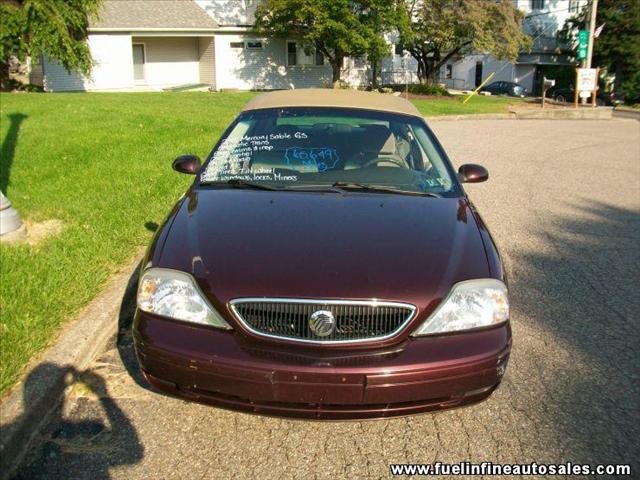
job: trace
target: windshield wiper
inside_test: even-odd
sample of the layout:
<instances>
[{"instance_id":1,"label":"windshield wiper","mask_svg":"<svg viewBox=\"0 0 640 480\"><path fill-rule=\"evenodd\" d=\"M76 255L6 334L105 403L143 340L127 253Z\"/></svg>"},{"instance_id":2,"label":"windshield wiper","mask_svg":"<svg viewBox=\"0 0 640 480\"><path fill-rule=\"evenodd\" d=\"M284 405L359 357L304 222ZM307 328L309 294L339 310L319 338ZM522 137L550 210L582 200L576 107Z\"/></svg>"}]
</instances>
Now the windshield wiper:
<instances>
[{"instance_id":1,"label":"windshield wiper","mask_svg":"<svg viewBox=\"0 0 640 480\"><path fill-rule=\"evenodd\" d=\"M332 186L337 188L348 189L361 189L367 191L406 195L425 196L437 198L441 198L441 195L433 192L421 192L409 190L406 190L388 186L375 185L358 183L342 182L335 182Z\"/></svg>"},{"instance_id":2,"label":"windshield wiper","mask_svg":"<svg viewBox=\"0 0 640 480\"><path fill-rule=\"evenodd\" d=\"M226 185L237 188L248 188L264 190L277 191L284 189L279 187L268 185L263 183L244 180L235 178L225 181L208 182L204 185Z\"/></svg>"},{"instance_id":3,"label":"windshield wiper","mask_svg":"<svg viewBox=\"0 0 640 480\"><path fill-rule=\"evenodd\" d=\"M286 187L287 190L296 191L322 192L344 193L344 191L335 185L321 184L306 184L302 183L297 185L293 185Z\"/></svg>"},{"instance_id":4,"label":"windshield wiper","mask_svg":"<svg viewBox=\"0 0 640 480\"><path fill-rule=\"evenodd\" d=\"M275 186L264 183L245 180L236 178L225 181L208 182L204 185L226 185L238 188L249 188L273 191L288 191L321 192L327 192L344 193L344 191L336 187L329 185L304 184L283 186Z\"/></svg>"}]
</instances>

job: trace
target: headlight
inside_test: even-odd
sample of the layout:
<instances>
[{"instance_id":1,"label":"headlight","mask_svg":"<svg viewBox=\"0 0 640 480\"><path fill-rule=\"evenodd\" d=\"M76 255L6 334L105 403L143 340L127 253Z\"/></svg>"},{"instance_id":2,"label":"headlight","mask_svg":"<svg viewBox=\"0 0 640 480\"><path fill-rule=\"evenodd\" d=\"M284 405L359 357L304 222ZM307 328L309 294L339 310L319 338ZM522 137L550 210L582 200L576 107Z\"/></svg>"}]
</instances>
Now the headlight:
<instances>
[{"instance_id":1,"label":"headlight","mask_svg":"<svg viewBox=\"0 0 640 480\"><path fill-rule=\"evenodd\" d=\"M509 317L509 307L507 289L503 282L493 279L481 279L460 282L454 285L449 294L429 317L413 334L414 336L427 335L466 330L498 324L507 321Z\"/></svg>"},{"instance_id":2,"label":"headlight","mask_svg":"<svg viewBox=\"0 0 640 480\"><path fill-rule=\"evenodd\" d=\"M183 321L212 326L224 329L231 329L230 325L211 307L204 297L192 276L186 273L174 270L161 268L150 268L144 272L139 283L137 298L137 305L140 310Z\"/></svg>"}]
</instances>

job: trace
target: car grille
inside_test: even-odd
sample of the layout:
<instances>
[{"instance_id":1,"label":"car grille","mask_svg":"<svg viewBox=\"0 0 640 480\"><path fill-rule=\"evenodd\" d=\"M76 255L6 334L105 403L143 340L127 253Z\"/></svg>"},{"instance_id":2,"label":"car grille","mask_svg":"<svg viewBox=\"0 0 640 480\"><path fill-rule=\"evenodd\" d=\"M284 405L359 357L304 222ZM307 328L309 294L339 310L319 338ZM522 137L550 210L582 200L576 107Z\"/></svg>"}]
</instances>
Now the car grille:
<instances>
[{"instance_id":1,"label":"car grille","mask_svg":"<svg viewBox=\"0 0 640 480\"><path fill-rule=\"evenodd\" d=\"M414 315L416 309L413 305L391 302L367 301L354 301L316 300L318 301L279 299L238 299L230 302L231 309L237 318L252 332L264 336L297 340L302 342L321 343L334 343L357 342L391 337L400 331ZM310 325L311 316L318 311L330 312L333 317L333 329L329 334L325 331L323 336L318 335Z\"/></svg>"}]
</instances>

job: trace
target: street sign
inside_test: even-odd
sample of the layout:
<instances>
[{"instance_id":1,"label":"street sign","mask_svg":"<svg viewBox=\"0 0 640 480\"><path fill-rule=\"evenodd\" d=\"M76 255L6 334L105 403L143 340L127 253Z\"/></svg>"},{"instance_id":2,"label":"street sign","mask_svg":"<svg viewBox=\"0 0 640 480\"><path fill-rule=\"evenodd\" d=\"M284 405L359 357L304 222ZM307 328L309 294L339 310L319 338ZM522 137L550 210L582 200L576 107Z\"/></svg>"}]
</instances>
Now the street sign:
<instances>
[{"instance_id":1,"label":"street sign","mask_svg":"<svg viewBox=\"0 0 640 480\"><path fill-rule=\"evenodd\" d=\"M580 92L592 92L596 90L597 84L597 73L596 69L586 69L582 68L578 69L577 78L577 90Z\"/></svg>"},{"instance_id":2,"label":"street sign","mask_svg":"<svg viewBox=\"0 0 640 480\"><path fill-rule=\"evenodd\" d=\"M596 106L596 95L598 87L597 84L599 73L599 68L594 69L580 68L576 68L576 84L574 102L575 108L578 108L578 102L579 98L586 98L591 97L591 106L595 108Z\"/></svg>"},{"instance_id":3,"label":"street sign","mask_svg":"<svg viewBox=\"0 0 640 480\"><path fill-rule=\"evenodd\" d=\"M587 58L588 47L589 41L589 30L579 30L578 40L577 57L578 60L583 60Z\"/></svg>"}]
</instances>

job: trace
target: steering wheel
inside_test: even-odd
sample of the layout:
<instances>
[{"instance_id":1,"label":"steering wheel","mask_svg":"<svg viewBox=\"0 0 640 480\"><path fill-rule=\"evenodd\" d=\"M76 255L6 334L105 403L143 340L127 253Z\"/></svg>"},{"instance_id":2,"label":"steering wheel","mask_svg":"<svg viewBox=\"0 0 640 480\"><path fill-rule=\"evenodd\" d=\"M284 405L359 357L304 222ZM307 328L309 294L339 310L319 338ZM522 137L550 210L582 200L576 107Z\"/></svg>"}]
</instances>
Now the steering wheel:
<instances>
[{"instance_id":1,"label":"steering wheel","mask_svg":"<svg viewBox=\"0 0 640 480\"><path fill-rule=\"evenodd\" d=\"M404 161L400 159L389 157L377 157L365 163L361 168L366 168L372 165L380 163L387 163L392 164L401 168L406 168L406 165Z\"/></svg>"}]
</instances>

